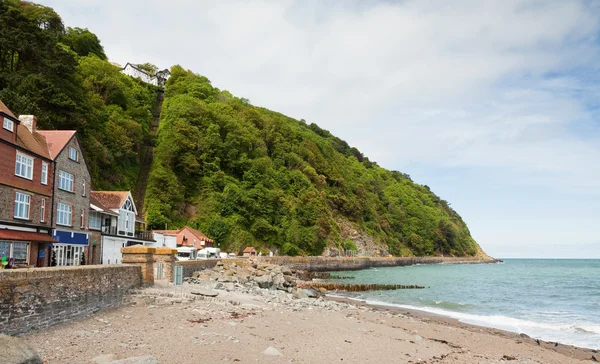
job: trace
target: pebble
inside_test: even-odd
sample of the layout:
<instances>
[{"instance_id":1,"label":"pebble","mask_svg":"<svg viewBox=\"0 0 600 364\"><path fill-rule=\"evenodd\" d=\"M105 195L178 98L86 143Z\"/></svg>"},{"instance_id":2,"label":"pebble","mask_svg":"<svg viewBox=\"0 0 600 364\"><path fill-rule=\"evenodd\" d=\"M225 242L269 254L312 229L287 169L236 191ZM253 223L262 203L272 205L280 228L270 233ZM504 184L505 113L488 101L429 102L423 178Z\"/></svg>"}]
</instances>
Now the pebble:
<instances>
[{"instance_id":1,"label":"pebble","mask_svg":"<svg viewBox=\"0 0 600 364\"><path fill-rule=\"evenodd\" d=\"M272 347L268 347L263 353L266 355L273 356L283 356L278 350Z\"/></svg>"}]
</instances>

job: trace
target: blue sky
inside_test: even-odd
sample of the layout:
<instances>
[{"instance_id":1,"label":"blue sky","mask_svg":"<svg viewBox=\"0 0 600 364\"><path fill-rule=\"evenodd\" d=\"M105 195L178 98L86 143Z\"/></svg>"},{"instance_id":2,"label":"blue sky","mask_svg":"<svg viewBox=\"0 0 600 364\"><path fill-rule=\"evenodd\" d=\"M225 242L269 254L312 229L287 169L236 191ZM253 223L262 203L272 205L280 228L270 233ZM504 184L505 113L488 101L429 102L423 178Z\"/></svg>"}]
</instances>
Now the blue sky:
<instances>
[{"instance_id":1,"label":"blue sky","mask_svg":"<svg viewBox=\"0 0 600 364\"><path fill-rule=\"evenodd\" d=\"M210 78L214 85L261 106L316 123L338 135L384 167L409 173L417 183L427 184L459 212L484 250L496 257L600 257L600 121L599 52L600 8L595 1L476 0L436 1L322 1L312 0L251 1L189 1L41 0L43 4L54 7L69 26L87 27L99 36L111 61L140 63L148 61L165 68L178 63Z\"/></svg>"}]
</instances>

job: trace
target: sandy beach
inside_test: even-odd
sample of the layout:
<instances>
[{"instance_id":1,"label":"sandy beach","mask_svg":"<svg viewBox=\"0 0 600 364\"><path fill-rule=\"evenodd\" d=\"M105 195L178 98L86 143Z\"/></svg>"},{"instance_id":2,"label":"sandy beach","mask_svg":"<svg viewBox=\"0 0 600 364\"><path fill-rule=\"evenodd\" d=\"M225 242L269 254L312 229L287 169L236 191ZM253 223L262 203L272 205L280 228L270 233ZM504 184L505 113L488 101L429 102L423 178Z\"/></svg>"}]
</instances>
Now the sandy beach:
<instances>
[{"instance_id":1,"label":"sandy beach","mask_svg":"<svg viewBox=\"0 0 600 364\"><path fill-rule=\"evenodd\" d=\"M199 285L186 283L179 287L154 287L137 292L127 305L24 336L25 340L36 349L47 363L109 363L114 360L147 356L143 362L174 363L214 363L218 362L255 363L504 363L590 363L594 354L600 361L600 355L591 350L551 343L537 342L533 339L502 331L463 324L454 320L415 312L395 311L344 300L325 298L309 298L295 299L287 292L255 288L250 292L238 288L211 290L212 285L208 281L200 293L218 293L217 297L198 296Z\"/></svg>"}]
</instances>

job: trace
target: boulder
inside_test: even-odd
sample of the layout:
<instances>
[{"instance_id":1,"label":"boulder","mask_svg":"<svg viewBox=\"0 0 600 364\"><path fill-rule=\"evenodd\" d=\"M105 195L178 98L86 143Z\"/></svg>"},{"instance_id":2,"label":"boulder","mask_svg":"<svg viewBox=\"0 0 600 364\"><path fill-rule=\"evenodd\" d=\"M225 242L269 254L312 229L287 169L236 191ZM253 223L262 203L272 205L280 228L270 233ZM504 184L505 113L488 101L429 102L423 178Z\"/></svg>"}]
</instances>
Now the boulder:
<instances>
[{"instance_id":1,"label":"boulder","mask_svg":"<svg viewBox=\"0 0 600 364\"><path fill-rule=\"evenodd\" d=\"M294 289L292 292L292 297L295 299L299 299L308 298L308 296L304 290L305 289Z\"/></svg>"},{"instance_id":2,"label":"boulder","mask_svg":"<svg viewBox=\"0 0 600 364\"><path fill-rule=\"evenodd\" d=\"M25 341L19 338L6 335L0 333L0 354L2 358L2 363L9 364L43 364L42 360L35 350L28 345Z\"/></svg>"},{"instance_id":3,"label":"boulder","mask_svg":"<svg viewBox=\"0 0 600 364\"><path fill-rule=\"evenodd\" d=\"M303 289L303 290L309 298L316 298L318 296L316 292L312 289Z\"/></svg>"},{"instance_id":4,"label":"boulder","mask_svg":"<svg viewBox=\"0 0 600 364\"><path fill-rule=\"evenodd\" d=\"M263 276L259 276L254 278L254 280L258 285L261 288L269 288L272 284L273 283L272 279L269 275L265 275Z\"/></svg>"}]
</instances>

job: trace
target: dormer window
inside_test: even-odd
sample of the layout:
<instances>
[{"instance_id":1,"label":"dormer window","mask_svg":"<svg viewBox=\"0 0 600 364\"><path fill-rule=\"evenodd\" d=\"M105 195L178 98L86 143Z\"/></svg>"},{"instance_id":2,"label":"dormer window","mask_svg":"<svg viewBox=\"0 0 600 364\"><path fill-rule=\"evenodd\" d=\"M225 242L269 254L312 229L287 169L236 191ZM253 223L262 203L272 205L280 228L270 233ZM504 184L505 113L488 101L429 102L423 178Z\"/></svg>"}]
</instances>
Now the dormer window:
<instances>
[{"instance_id":1,"label":"dormer window","mask_svg":"<svg viewBox=\"0 0 600 364\"><path fill-rule=\"evenodd\" d=\"M69 159L73 160L74 161L78 161L78 150L72 147L70 147L69 150Z\"/></svg>"},{"instance_id":2,"label":"dormer window","mask_svg":"<svg viewBox=\"0 0 600 364\"><path fill-rule=\"evenodd\" d=\"M14 122L11 120L5 117L4 116L3 123L3 128L12 132L14 132Z\"/></svg>"}]
</instances>

